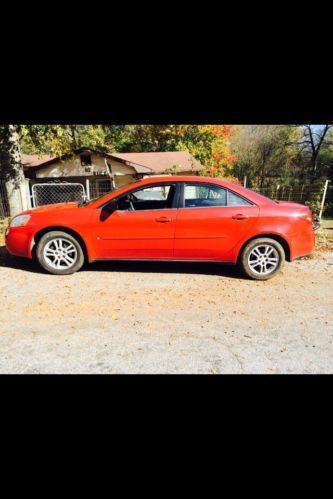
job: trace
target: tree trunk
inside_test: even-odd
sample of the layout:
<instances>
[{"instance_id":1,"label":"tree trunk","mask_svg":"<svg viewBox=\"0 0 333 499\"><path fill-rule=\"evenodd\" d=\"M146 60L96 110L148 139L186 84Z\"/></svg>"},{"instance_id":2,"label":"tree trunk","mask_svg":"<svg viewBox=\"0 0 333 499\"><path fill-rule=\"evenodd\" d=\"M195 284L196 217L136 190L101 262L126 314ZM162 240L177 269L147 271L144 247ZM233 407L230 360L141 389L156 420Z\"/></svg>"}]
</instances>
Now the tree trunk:
<instances>
[{"instance_id":1,"label":"tree trunk","mask_svg":"<svg viewBox=\"0 0 333 499\"><path fill-rule=\"evenodd\" d=\"M10 214L12 217L26 208L25 191L25 179L23 169L21 163L21 158L19 140L18 127L15 125L5 125L1 127L0 134L0 174L5 180Z\"/></svg>"},{"instance_id":2,"label":"tree trunk","mask_svg":"<svg viewBox=\"0 0 333 499\"><path fill-rule=\"evenodd\" d=\"M70 125L70 131L72 139L72 143L73 147L74 150L78 149L78 144L76 136L76 126L74 125Z\"/></svg>"},{"instance_id":3,"label":"tree trunk","mask_svg":"<svg viewBox=\"0 0 333 499\"><path fill-rule=\"evenodd\" d=\"M331 125L325 125L325 126L321 133L317 142L315 141L313 131L312 133L311 125L310 125L306 128L308 129L311 148L312 153L311 156L311 178L312 182L315 181L317 174L318 159L320 150L323 143L326 135L328 131L331 127Z\"/></svg>"}]
</instances>

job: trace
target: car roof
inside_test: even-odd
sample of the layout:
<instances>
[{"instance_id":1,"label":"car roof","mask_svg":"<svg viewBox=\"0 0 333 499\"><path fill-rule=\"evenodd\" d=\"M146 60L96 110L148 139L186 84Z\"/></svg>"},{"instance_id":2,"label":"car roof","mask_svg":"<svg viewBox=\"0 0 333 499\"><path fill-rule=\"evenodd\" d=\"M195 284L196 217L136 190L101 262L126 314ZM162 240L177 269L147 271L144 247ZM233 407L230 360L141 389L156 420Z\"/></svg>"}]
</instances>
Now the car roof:
<instances>
[{"instance_id":1,"label":"car roof","mask_svg":"<svg viewBox=\"0 0 333 499\"><path fill-rule=\"evenodd\" d=\"M149 183L153 182L157 182L166 181L168 182L172 180L174 182L186 182L193 181L197 182L197 181L201 182L214 181L218 183L223 179L218 178L214 178L194 175L164 175L158 176L153 175L155 176L149 176L138 181L140 182Z\"/></svg>"},{"instance_id":2,"label":"car roof","mask_svg":"<svg viewBox=\"0 0 333 499\"><path fill-rule=\"evenodd\" d=\"M234 183L219 177L208 177L192 175L166 175L162 176L157 176L146 178L139 180L136 184L129 184L135 187L143 184L147 184L173 181L174 182L191 182L208 183L212 183L228 188L233 191L250 200L257 204L263 205L266 204L276 204L273 200L266 197L249 189L245 188L239 184Z\"/></svg>"},{"instance_id":3,"label":"car roof","mask_svg":"<svg viewBox=\"0 0 333 499\"><path fill-rule=\"evenodd\" d=\"M169 182L186 182L207 183L211 183L228 188L255 203L260 205L269 204L274 204L274 201L246 188L238 184L233 183L222 178L197 176L195 175L165 175L161 176L150 176L124 186L109 193L93 202L91 206L104 204L108 200L127 192L128 190L140 188L141 186Z\"/></svg>"}]
</instances>

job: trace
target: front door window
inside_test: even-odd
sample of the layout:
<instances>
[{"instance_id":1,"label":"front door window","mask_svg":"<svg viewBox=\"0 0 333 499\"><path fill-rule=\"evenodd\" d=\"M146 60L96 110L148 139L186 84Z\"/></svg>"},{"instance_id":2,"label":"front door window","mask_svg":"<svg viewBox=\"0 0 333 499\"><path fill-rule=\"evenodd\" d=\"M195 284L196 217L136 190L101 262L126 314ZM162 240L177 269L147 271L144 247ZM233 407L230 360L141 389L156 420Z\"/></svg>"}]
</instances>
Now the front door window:
<instances>
[{"instance_id":1,"label":"front door window","mask_svg":"<svg viewBox=\"0 0 333 499\"><path fill-rule=\"evenodd\" d=\"M121 211L129 211L152 210L171 209L173 206L174 197L176 188L175 185L162 185L158 186L150 187L144 189L138 190L132 193L126 195L118 199L118 209Z\"/></svg>"}]
</instances>

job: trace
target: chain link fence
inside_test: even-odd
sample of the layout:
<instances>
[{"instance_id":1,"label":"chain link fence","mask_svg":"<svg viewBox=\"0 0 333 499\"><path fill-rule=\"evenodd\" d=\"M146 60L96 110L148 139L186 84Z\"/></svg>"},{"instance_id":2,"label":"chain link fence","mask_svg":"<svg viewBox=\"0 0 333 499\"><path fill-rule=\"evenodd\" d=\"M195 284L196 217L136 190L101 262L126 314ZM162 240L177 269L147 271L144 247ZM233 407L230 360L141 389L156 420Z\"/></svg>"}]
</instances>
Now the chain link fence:
<instances>
[{"instance_id":1,"label":"chain link fence","mask_svg":"<svg viewBox=\"0 0 333 499\"><path fill-rule=\"evenodd\" d=\"M32 187L32 193L33 203L35 207L44 205L67 202L73 202L80 201L86 199L85 189L83 185L79 183L42 183L38 184L34 184Z\"/></svg>"},{"instance_id":2,"label":"chain link fence","mask_svg":"<svg viewBox=\"0 0 333 499\"><path fill-rule=\"evenodd\" d=\"M4 180L0 178L0 220L10 217L10 214L8 201L6 187L5 182Z\"/></svg>"},{"instance_id":3,"label":"chain link fence","mask_svg":"<svg viewBox=\"0 0 333 499\"><path fill-rule=\"evenodd\" d=\"M104 195L112 191L113 189L110 179L98 179L89 181L86 192L84 185L80 183L61 182L33 184L32 189L33 206L38 206L57 203L68 202L74 202L88 199L93 199Z\"/></svg>"}]
</instances>

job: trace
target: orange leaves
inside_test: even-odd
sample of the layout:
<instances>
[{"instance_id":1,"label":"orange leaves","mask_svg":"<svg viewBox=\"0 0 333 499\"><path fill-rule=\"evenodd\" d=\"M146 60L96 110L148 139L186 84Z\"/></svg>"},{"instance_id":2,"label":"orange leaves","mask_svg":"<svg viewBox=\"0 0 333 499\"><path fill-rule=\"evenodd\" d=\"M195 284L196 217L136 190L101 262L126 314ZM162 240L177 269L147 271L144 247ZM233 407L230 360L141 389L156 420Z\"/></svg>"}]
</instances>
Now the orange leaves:
<instances>
[{"instance_id":1,"label":"orange leaves","mask_svg":"<svg viewBox=\"0 0 333 499\"><path fill-rule=\"evenodd\" d=\"M234 127L231 125L211 125L212 130L214 135L221 138L222 139L227 140L231 137L234 132Z\"/></svg>"},{"instance_id":2,"label":"orange leaves","mask_svg":"<svg viewBox=\"0 0 333 499\"><path fill-rule=\"evenodd\" d=\"M239 180L234 177L229 175L231 173L233 165L238 158L230 151L230 139L234 132L235 128L230 125L206 125L207 129L209 129L213 137L211 149L211 155L206 164L206 174L213 177L221 177L225 178L229 177L232 181Z\"/></svg>"}]
</instances>

